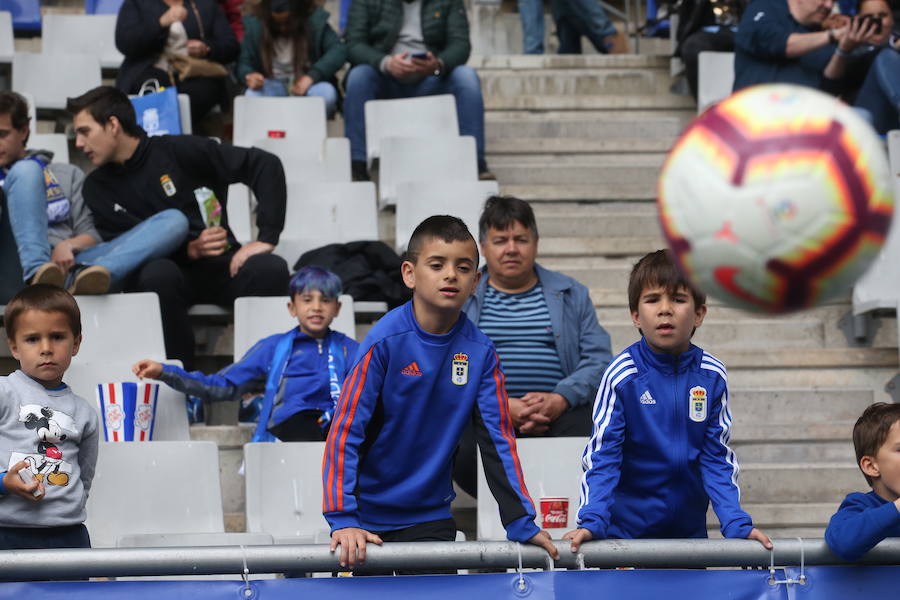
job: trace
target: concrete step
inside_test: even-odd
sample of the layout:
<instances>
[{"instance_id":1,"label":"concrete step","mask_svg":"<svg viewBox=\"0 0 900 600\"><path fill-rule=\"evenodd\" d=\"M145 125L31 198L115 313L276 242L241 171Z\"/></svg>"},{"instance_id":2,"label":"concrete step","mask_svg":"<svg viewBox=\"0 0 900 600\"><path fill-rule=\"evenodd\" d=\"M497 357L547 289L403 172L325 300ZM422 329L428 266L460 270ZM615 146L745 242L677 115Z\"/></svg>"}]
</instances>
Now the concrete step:
<instances>
[{"instance_id":1,"label":"concrete step","mask_svg":"<svg viewBox=\"0 0 900 600\"><path fill-rule=\"evenodd\" d=\"M542 257L589 256L601 255L609 257L642 255L656 250L665 247L665 240L659 235L630 236L622 235L609 235L602 237L567 237L563 238L549 237L544 237L543 231L539 229L541 234L540 247ZM652 229L647 231L653 233Z\"/></svg>"},{"instance_id":2,"label":"concrete step","mask_svg":"<svg viewBox=\"0 0 900 600\"><path fill-rule=\"evenodd\" d=\"M761 315L725 307L714 307L710 309L701 327L697 329L693 339L694 343L710 350L753 348L764 350L776 347L785 348L848 348L848 341L838 325L839 321L849 310L849 305L830 305L787 315ZM628 313L619 308L598 308L597 313L598 321L612 336L614 346L626 345L634 338L636 331ZM898 345L896 319L886 317L884 325L877 330L870 347L896 349Z\"/></svg>"},{"instance_id":3,"label":"concrete step","mask_svg":"<svg viewBox=\"0 0 900 600\"><path fill-rule=\"evenodd\" d=\"M831 502L807 503L742 503L742 508L751 515L755 526L765 531L771 537L775 537L770 530L791 527L825 527L839 505L839 500ZM711 506L707 514L707 526L718 530L719 522Z\"/></svg>"},{"instance_id":4,"label":"concrete step","mask_svg":"<svg viewBox=\"0 0 900 600\"><path fill-rule=\"evenodd\" d=\"M767 527L764 531L772 540L782 539L794 539L798 538L811 539L819 539L824 537L826 526L825 524L811 527ZM717 526L715 529L708 529L708 537L712 539L720 539L723 537Z\"/></svg>"},{"instance_id":5,"label":"concrete step","mask_svg":"<svg viewBox=\"0 0 900 600\"><path fill-rule=\"evenodd\" d=\"M844 435L840 441L809 441L776 443L769 440L755 440L751 442L743 442L740 438L743 429L737 425L734 426L733 435L731 446L742 465L746 462L757 464L781 464L785 462L812 463L844 463L850 465L855 464L855 457L853 445L850 439L852 428L852 423L845 423L844 428ZM803 427L798 422L795 427Z\"/></svg>"},{"instance_id":6,"label":"concrete step","mask_svg":"<svg viewBox=\"0 0 900 600\"><path fill-rule=\"evenodd\" d=\"M506 185L556 185L582 184L609 185L621 184L640 185L648 191L656 186L659 172L665 159L665 153L641 153L636 154L528 155L505 155L495 154L490 156L489 164L499 181Z\"/></svg>"},{"instance_id":7,"label":"concrete step","mask_svg":"<svg viewBox=\"0 0 900 600\"><path fill-rule=\"evenodd\" d=\"M557 95L553 94L509 95L504 87L498 87L497 94L484 93L485 110L563 110L570 111L593 110L695 110L696 106L692 97L673 94L661 91L654 94L579 94Z\"/></svg>"},{"instance_id":8,"label":"concrete step","mask_svg":"<svg viewBox=\"0 0 900 600\"><path fill-rule=\"evenodd\" d=\"M768 436L750 437L746 429L749 424L758 424L763 432L768 425L783 424L792 427L798 440L807 439L811 426L830 426L838 423L843 434L843 426L854 423L863 410L875 400L871 389L862 387L828 388L755 388L733 387L730 391L732 411L735 415L735 432L741 429L741 439L764 439ZM835 439L830 437L817 435L812 439Z\"/></svg>"},{"instance_id":9,"label":"concrete step","mask_svg":"<svg viewBox=\"0 0 900 600\"><path fill-rule=\"evenodd\" d=\"M537 224L541 238L541 257L547 250L545 242L556 237L602 239L607 237L628 238L644 238L649 237L661 239L657 208L655 204L647 203L558 203L534 203L532 207L535 213Z\"/></svg>"},{"instance_id":10,"label":"concrete step","mask_svg":"<svg viewBox=\"0 0 900 600\"><path fill-rule=\"evenodd\" d=\"M636 182L626 181L603 182L587 184L578 184L568 183L544 185L537 183L524 185L506 181L502 177L499 181L502 194L511 195L533 203L574 202L617 202L626 201L643 202L649 204L655 204L656 196L656 183L644 181ZM488 164L491 165L491 157L488 157Z\"/></svg>"},{"instance_id":11,"label":"concrete step","mask_svg":"<svg viewBox=\"0 0 900 600\"><path fill-rule=\"evenodd\" d=\"M486 97L513 97L522 95L553 96L557 95L576 96L590 96L647 95L668 94L671 83L671 78L667 69L630 68L610 69L565 69L543 68L532 70L485 70L480 72L482 91Z\"/></svg>"},{"instance_id":12,"label":"concrete step","mask_svg":"<svg viewBox=\"0 0 900 600\"><path fill-rule=\"evenodd\" d=\"M240 514L242 521L245 504L245 496L244 477L238 473L243 460L243 445L249 442L255 428L255 424L218 426L196 425L191 426L191 439L196 440L217 442L219 448L220 480L222 490L223 510L227 515L231 513ZM231 526L236 526L233 522Z\"/></svg>"},{"instance_id":13,"label":"concrete step","mask_svg":"<svg viewBox=\"0 0 900 600\"><path fill-rule=\"evenodd\" d=\"M741 496L742 502L775 504L780 503L819 503L834 502L836 507L845 494L865 488L865 480L856 466L842 461L831 463L785 463L777 464L755 463L742 463L740 477Z\"/></svg>"},{"instance_id":14,"label":"concrete step","mask_svg":"<svg viewBox=\"0 0 900 600\"><path fill-rule=\"evenodd\" d=\"M572 69L577 70L642 70L651 69L668 72L670 62L668 57L660 56L629 54L607 55L554 55L550 54L536 55L509 54L479 55L473 54L467 64L483 73L494 71L535 71Z\"/></svg>"}]
</instances>

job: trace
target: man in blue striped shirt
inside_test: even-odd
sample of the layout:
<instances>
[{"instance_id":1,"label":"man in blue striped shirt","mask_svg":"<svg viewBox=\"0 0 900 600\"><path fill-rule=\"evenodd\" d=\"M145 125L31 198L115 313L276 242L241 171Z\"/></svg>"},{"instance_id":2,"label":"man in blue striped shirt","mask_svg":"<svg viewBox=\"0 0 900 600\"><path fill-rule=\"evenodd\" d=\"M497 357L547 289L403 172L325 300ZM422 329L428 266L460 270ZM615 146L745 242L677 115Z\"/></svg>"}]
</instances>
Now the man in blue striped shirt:
<instances>
[{"instance_id":1,"label":"man in blue striped shirt","mask_svg":"<svg viewBox=\"0 0 900 600\"><path fill-rule=\"evenodd\" d=\"M479 222L479 240L486 267L476 292L464 307L468 316L494 342L504 368L510 412L518 436L589 436L591 431L591 405L604 370L612 358L609 334L598 324L594 306L586 287L566 275L545 269L537 264L538 232L533 211L527 202L514 197L492 197L487 201ZM455 477L460 486L473 496L476 488L474 442L467 433L461 442Z\"/></svg>"}]
</instances>

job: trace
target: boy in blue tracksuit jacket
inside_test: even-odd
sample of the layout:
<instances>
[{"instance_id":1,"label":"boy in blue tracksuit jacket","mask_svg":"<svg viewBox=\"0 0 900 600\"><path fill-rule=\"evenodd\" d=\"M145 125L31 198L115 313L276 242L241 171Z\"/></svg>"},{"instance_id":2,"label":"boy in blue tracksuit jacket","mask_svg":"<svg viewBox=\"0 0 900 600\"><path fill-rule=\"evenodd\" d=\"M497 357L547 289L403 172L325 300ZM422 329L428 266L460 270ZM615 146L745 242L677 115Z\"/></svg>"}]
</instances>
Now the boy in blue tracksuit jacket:
<instances>
[{"instance_id":1,"label":"boy in blue tracksuit jacket","mask_svg":"<svg viewBox=\"0 0 900 600\"><path fill-rule=\"evenodd\" d=\"M492 343L460 310L477 285L478 250L465 224L455 217L435 216L424 220L412 234L401 270L405 284L413 290L413 300L387 314L372 329L360 347L357 358L345 382L327 443L323 463L323 512L332 530L331 551L341 546L340 563L352 567L364 561L366 542L399 541L454 540L456 531L449 507L454 495L451 477L454 456L463 428L472 420L483 456L485 471L510 540L540 544L556 559L559 555L548 534L534 525L535 511L521 472L499 359Z\"/></svg>"},{"instance_id":2,"label":"boy in blue tracksuit jacket","mask_svg":"<svg viewBox=\"0 0 900 600\"><path fill-rule=\"evenodd\" d=\"M725 537L758 539L767 549L773 547L768 537L753 526L750 516L740 508L737 480L739 469L734 452L728 447L731 419L725 367L719 360L689 342L695 329L701 325L706 312L705 297L678 272L664 249L644 256L632 270L628 291L631 318L643 337L612 360L603 377L594 408L594 432L581 458L584 468L577 528L563 536L572 541L572 551L576 553L582 542L592 539L619 538L706 538L706 511L711 499Z\"/></svg>"},{"instance_id":3,"label":"boy in blue tracksuit jacket","mask_svg":"<svg viewBox=\"0 0 900 600\"><path fill-rule=\"evenodd\" d=\"M853 439L858 465L873 491L865 494L856 492L847 495L836 514L832 516L825 534L825 540L834 553L846 560L856 560L866 553L887 537L900 537L900 404L888 403L875 403L865 410L854 426Z\"/></svg>"},{"instance_id":4,"label":"boy in blue tracksuit jacket","mask_svg":"<svg viewBox=\"0 0 900 600\"><path fill-rule=\"evenodd\" d=\"M356 341L342 333L330 330L329 326L340 310L341 281L337 275L319 267L309 266L298 271L291 279L288 307L290 314L298 319L298 327L287 332L266 337L255 344L239 361L212 375L186 371L174 365L165 365L146 359L134 364L133 371L138 377L159 379L178 391L212 401L239 400L244 393L265 390L259 421L253 441L321 441L325 439L343 380L355 356L358 346Z\"/></svg>"}]
</instances>

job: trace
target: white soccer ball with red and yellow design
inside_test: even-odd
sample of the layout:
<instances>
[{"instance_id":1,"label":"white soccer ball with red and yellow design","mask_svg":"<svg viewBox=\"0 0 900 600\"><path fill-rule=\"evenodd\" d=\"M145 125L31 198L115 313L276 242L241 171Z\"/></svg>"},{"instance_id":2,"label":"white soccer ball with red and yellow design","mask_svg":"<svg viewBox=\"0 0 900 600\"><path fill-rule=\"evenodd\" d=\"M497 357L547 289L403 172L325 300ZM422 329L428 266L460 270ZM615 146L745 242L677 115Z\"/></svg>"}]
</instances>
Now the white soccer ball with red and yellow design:
<instances>
[{"instance_id":1,"label":"white soccer ball with red and yellow design","mask_svg":"<svg viewBox=\"0 0 900 600\"><path fill-rule=\"evenodd\" d=\"M703 113L680 136L666 160L658 184L658 205L663 231L679 268L707 293L735 307L767 312L784 312L811 307L847 293L878 253L887 235L893 211L891 176L883 141L853 109L830 96L808 87L776 84L746 88Z\"/></svg>"}]
</instances>

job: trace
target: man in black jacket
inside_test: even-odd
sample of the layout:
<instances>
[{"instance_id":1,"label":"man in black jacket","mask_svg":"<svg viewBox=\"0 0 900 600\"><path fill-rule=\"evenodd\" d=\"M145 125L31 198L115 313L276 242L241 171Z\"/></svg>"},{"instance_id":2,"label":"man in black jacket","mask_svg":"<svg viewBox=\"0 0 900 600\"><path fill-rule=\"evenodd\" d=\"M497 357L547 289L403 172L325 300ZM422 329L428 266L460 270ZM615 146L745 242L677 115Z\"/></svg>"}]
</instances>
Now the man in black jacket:
<instances>
[{"instance_id":1,"label":"man in black jacket","mask_svg":"<svg viewBox=\"0 0 900 600\"><path fill-rule=\"evenodd\" d=\"M167 357L182 360L187 368L193 367L194 339L187 312L192 304L206 302L230 306L237 297L287 294L288 272L284 259L272 254L285 221L286 189L283 167L276 156L255 148L232 147L198 136L171 136L147 137L137 124L133 107L125 94L111 87L99 87L68 101L67 110L73 115L77 145L97 168L85 180L83 194L104 241L117 237L138 223L169 207L183 210L189 222L188 243L169 257L149 262L136 273L129 287L132 291L150 291L158 293L162 311ZM257 219L258 239L241 247L230 230L224 205L228 186L233 183L246 183L258 198ZM215 203L201 210L201 202L211 194L221 201L220 212L221 226L209 223L208 215Z\"/></svg>"}]
</instances>

